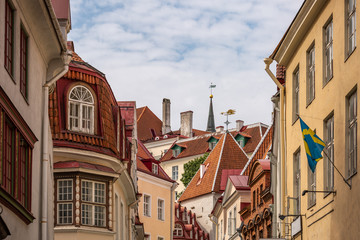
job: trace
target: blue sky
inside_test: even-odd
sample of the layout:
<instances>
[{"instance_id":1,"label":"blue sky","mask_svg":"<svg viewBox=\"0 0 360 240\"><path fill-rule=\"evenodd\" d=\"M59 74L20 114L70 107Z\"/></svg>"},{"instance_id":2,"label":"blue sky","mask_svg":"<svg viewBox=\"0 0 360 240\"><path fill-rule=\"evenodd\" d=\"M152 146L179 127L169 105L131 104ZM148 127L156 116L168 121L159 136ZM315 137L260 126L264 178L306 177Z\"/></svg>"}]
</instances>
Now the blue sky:
<instances>
[{"instance_id":1,"label":"blue sky","mask_svg":"<svg viewBox=\"0 0 360 240\"><path fill-rule=\"evenodd\" d=\"M72 29L68 38L75 43L75 50L82 58L105 74L118 100L136 100L137 107L148 106L161 119L162 98L171 99L171 122L172 130L179 129L180 113L191 109L194 113L194 128L206 129L209 101L209 86L211 82L217 85L213 92L214 100L215 126L224 125L225 118L220 113L231 108L236 110L236 114L228 119L233 123L229 126L234 128L236 119L242 119L247 124L258 122L271 123L272 104L270 98L276 92L276 87L264 70L263 59L271 54L302 4L303 0L133 0L71 0Z\"/></svg>"}]
</instances>

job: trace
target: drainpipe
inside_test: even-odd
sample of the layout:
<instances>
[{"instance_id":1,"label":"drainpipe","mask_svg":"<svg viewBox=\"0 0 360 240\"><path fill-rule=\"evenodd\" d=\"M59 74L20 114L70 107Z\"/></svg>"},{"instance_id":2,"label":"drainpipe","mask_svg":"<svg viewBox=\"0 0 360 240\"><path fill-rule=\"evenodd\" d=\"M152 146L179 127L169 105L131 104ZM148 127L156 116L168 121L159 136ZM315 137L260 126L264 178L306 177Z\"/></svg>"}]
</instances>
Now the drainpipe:
<instances>
[{"instance_id":1,"label":"drainpipe","mask_svg":"<svg viewBox=\"0 0 360 240\"><path fill-rule=\"evenodd\" d=\"M284 97L284 87L278 80L274 75L269 68L270 64L274 61L270 58L267 58L263 60L266 66L265 65L265 70L280 90L280 138L281 160L281 213L285 215L285 161L285 118ZM282 229L282 236L284 236L285 232L285 228L283 224Z\"/></svg>"},{"instance_id":2,"label":"drainpipe","mask_svg":"<svg viewBox=\"0 0 360 240\"><path fill-rule=\"evenodd\" d=\"M217 223L211 218L216 217L212 214L209 214L208 216L211 222L216 226L215 229L215 239L218 239L218 223Z\"/></svg>"},{"instance_id":3,"label":"drainpipe","mask_svg":"<svg viewBox=\"0 0 360 240\"><path fill-rule=\"evenodd\" d=\"M48 111L49 101L48 103L49 95L49 87L53 84L65 74L68 70L68 66L71 59L71 55L69 51L62 53L62 61L63 67L61 71L55 75L51 77L46 82L43 86L43 94L44 98L43 111L42 122L43 120L42 129L42 159L41 166L42 168L41 173L42 177L41 194L42 215L41 220L41 240L47 240L48 220L48 185L47 178L49 173L52 174L48 171L49 167L49 151L48 147L49 129L49 115ZM49 66L48 69L52 69Z\"/></svg>"}]
</instances>

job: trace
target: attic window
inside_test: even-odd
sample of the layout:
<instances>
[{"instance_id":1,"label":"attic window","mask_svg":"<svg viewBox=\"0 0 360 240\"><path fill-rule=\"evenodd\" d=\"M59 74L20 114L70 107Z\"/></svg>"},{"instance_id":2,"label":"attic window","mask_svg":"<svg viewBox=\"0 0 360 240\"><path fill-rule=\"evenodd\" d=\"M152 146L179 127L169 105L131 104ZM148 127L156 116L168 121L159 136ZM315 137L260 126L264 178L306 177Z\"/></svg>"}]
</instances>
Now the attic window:
<instances>
[{"instance_id":1,"label":"attic window","mask_svg":"<svg viewBox=\"0 0 360 240\"><path fill-rule=\"evenodd\" d=\"M181 153L181 149L179 148L175 149L173 149L173 156L176 157Z\"/></svg>"},{"instance_id":2,"label":"attic window","mask_svg":"<svg viewBox=\"0 0 360 240\"><path fill-rule=\"evenodd\" d=\"M216 142L209 142L209 150L213 150L216 145Z\"/></svg>"},{"instance_id":3,"label":"attic window","mask_svg":"<svg viewBox=\"0 0 360 240\"><path fill-rule=\"evenodd\" d=\"M158 174L158 165L154 163L152 163L152 171L154 174Z\"/></svg>"},{"instance_id":4,"label":"attic window","mask_svg":"<svg viewBox=\"0 0 360 240\"><path fill-rule=\"evenodd\" d=\"M242 147L244 147L246 144L248 140L248 138L241 135L237 135L236 138L237 143Z\"/></svg>"},{"instance_id":5,"label":"attic window","mask_svg":"<svg viewBox=\"0 0 360 240\"><path fill-rule=\"evenodd\" d=\"M72 88L69 94L68 105L68 129L72 131L85 132L83 133L94 134L94 98L92 94L89 89L83 86L79 85Z\"/></svg>"}]
</instances>

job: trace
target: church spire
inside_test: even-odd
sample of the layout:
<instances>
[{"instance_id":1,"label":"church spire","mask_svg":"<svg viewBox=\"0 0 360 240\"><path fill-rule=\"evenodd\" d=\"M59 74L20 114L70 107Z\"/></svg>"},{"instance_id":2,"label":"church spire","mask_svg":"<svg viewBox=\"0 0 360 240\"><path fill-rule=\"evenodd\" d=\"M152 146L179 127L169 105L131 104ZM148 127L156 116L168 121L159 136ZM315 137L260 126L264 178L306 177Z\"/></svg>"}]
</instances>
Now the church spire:
<instances>
[{"instance_id":1,"label":"church spire","mask_svg":"<svg viewBox=\"0 0 360 240\"><path fill-rule=\"evenodd\" d=\"M206 131L213 132L215 132L215 122L214 117L213 106L212 101L213 97L212 93L212 89L216 87L216 85L213 85L211 82L210 89L211 89L210 100L209 113L208 118L207 127Z\"/></svg>"}]
</instances>

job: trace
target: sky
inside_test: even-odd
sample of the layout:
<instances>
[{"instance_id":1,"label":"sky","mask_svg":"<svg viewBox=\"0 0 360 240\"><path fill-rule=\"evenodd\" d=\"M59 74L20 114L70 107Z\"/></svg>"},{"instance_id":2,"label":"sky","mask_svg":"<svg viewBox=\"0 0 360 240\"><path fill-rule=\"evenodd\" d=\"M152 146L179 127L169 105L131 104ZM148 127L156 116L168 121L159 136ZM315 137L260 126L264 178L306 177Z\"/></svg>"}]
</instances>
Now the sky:
<instances>
[{"instance_id":1,"label":"sky","mask_svg":"<svg viewBox=\"0 0 360 240\"><path fill-rule=\"evenodd\" d=\"M180 125L180 113L191 110L193 114L193 128L206 130L209 108L210 83L215 84L213 101L215 121L215 126L223 126L226 119L221 113L234 108L237 114L229 116L230 128L235 127L236 120L244 120L246 125L258 122L272 124L272 106L271 97L276 91L276 86L264 70L265 66L263 59L271 54L281 39L302 4L303 0L100 0L71 0L72 29L67 39L74 42L76 52L87 62L104 73L118 101L136 101L137 107L147 106L162 120L162 98L171 99L171 130L178 130ZM275 62L271 67L275 74Z\"/></svg>"}]
</instances>

